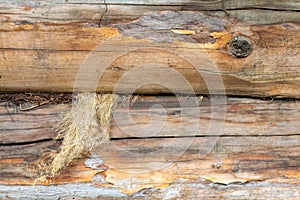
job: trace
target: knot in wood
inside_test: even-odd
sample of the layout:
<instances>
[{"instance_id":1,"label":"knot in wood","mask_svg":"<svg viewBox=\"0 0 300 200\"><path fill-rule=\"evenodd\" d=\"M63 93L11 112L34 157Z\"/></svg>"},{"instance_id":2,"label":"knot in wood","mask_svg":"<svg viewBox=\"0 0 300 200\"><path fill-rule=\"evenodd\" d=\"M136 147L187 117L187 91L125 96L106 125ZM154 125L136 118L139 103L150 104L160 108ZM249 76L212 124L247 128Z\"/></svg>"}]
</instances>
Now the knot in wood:
<instances>
[{"instance_id":1,"label":"knot in wood","mask_svg":"<svg viewBox=\"0 0 300 200\"><path fill-rule=\"evenodd\" d=\"M243 36L236 36L231 39L231 40L228 44L228 50L231 55L238 58L243 58L249 56L252 51L252 45L251 41L247 38Z\"/></svg>"}]
</instances>

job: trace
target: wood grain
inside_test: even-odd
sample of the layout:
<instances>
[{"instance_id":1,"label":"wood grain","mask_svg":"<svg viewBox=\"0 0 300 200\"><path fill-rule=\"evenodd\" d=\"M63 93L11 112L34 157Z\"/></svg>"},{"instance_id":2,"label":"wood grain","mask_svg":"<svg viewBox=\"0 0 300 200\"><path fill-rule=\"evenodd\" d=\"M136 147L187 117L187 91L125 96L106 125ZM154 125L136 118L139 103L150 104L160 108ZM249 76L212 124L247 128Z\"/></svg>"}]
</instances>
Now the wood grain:
<instances>
[{"instance_id":1,"label":"wood grain","mask_svg":"<svg viewBox=\"0 0 300 200\"><path fill-rule=\"evenodd\" d=\"M125 96L121 96L117 107L112 114L114 118L111 129L111 138L117 138L144 137L205 136L210 136L214 134L228 136L282 136L297 135L300 127L300 103L291 101L268 101L260 100L228 98L225 102L213 103L207 98L203 98L198 109L195 105L196 98L190 97L154 97L148 96L140 97L132 104L130 104L130 98ZM72 105L68 104L52 105L41 106L39 109L24 112L15 107L10 108L1 103L0 110L0 144L19 143L23 143L56 138L56 134L53 129L58 123L65 113L71 111ZM218 133L212 133L213 128L210 126L221 126Z\"/></svg>"},{"instance_id":2,"label":"wood grain","mask_svg":"<svg viewBox=\"0 0 300 200\"><path fill-rule=\"evenodd\" d=\"M17 25L10 23L1 24L0 61L2 66L0 70L0 92L58 92L89 91L127 93L144 93L148 94L167 93L224 94L230 95L263 97L270 96L294 98L300 98L299 75L299 23L289 23L274 25L251 25L238 22L231 18L223 19L204 15L200 13L182 12L161 12L151 14L129 24L118 25L113 28L102 28L81 26L77 24L63 25L33 24ZM232 38L238 35L242 35L248 38L253 44L253 51L247 58L235 58L229 54L227 45ZM174 33L174 27L183 30L187 29L196 33L195 35L189 35Z\"/></svg>"},{"instance_id":3,"label":"wood grain","mask_svg":"<svg viewBox=\"0 0 300 200\"><path fill-rule=\"evenodd\" d=\"M8 199L25 198L29 199L40 198L49 200L54 199L70 200L75 199L75 200L80 199L88 200L92 199L107 200L116 199L125 200L132 199L141 200L146 198L151 200L166 199L206 199L210 200L219 199L240 199L244 200L251 199L259 199L264 198L273 200L282 199L297 200L299 195L299 186L290 184L283 184L263 182L254 182L242 184L232 184L228 186L213 184L208 181L200 179L201 180L196 180L191 183L184 183L180 182L171 184L170 186L162 189L158 189L148 188L131 196L118 192L117 190L99 186L94 186L90 184L70 184L47 186L0 186L1 191L0 196L3 199ZM194 191L196 187L198 191ZM22 189L22 193L18 192Z\"/></svg>"},{"instance_id":4,"label":"wood grain","mask_svg":"<svg viewBox=\"0 0 300 200\"><path fill-rule=\"evenodd\" d=\"M130 194L137 192L145 188L162 188L166 187L177 180L184 180L188 183L192 183L200 178L202 178L217 184L222 184L226 185L234 183L243 183L251 181L265 181L271 183L299 184L299 136L287 136L271 137L266 136L262 137L222 137L217 140L217 145L207 155L203 149L207 143L217 138L194 138L186 150L183 144L191 138L147 139L123 140L113 141L109 148L96 151L104 160L105 166L94 169L86 168L83 164L84 160L76 161L60 175L56 178L52 180L52 184L56 184L91 181L94 176L95 185L99 184L109 188L116 188L123 193ZM34 183L35 179L39 176L38 160L30 160L22 161L26 156L35 157L41 156L41 145L36 144L34 145L26 145L15 147L5 147L1 146L1 184L16 184L29 185ZM42 150L46 153L50 151L51 145L48 148L46 142ZM104 170L105 174L98 174L97 178L103 181L97 183L95 175ZM10 154L13 149L14 155Z\"/></svg>"},{"instance_id":5,"label":"wood grain","mask_svg":"<svg viewBox=\"0 0 300 200\"><path fill-rule=\"evenodd\" d=\"M34 23L38 22L57 23L74 23L74 22L98 24L102 15L101 24L123 23L137 19L146 12L154 12L164 10L169 10L180 11L184 10L205 12L211 15L226 16L224 9L231 16L249 23L256 24L268 24L295 21L299 21L300 15L299 13L300 7L298 0L278 0L274 1L262 0L259 1L255 0L244 1L234 0L213 0L207 1L185 0L168 0L150 1L144 0L140 1L126 0L113 0L99 1L57 0L53 1L47 0L38 1L28 0L20 2L13 0L1 0L0 8L1 14L0 21L11 21L17 23Z\"/></svg>"},{"instance_id":6,"label":"wood grain","mask_svg":"<svg viewBox=\"0 0 300 200\"><path fill-rule=\"evenodd\" d=\"M247 1L233 0L216 1L176 0L139 1L131 0L108 0L101 2L93 0L48 0L34 1L0 0L0 93L25 92L76 92L80 91L151 94L160 94L160 96L121 96L115 108L111 130L111 142L104 148L95 147L86 158L75 160L56 177L48 182L38 180L47 159L60 150L61 141L55 139L56 133L53 129L65 113L71 110L72 104L44 105L25 112L20 107L4 102L0 103L0 199L145 199L260 199L298 199L300 195L300 133L300 101L300 75L299 71L300 45L300 3L296 0L251 0ZM248 57L238 58L232 55L232 40L241 36L251 43ZM184 94L177 98L173 96L161 96L167 93ZM193 98L193 94L211 95L211 98L199 96ZM24 108L33 106L28 102L20 104ZM224 99L224 95L236 97ZM105 63L108 69L101 70ZM281 100L273 97L286 98Z\"/></svg>"},{"instance_id":7,"label":"wood grain","mask_svg":"<svg viewBox=\"0 0 300 200\"><path fill-rule=\"evenodd\" d=\"M224 193L220 193L221 187L217 191L216 196L223 194L227 197L234 188L238 191L248 192L253 195L272 185L279 190L285 191L289 187L291 192L285 195L293 199L297 193L300 178L299 169L299 147L300 137L298 132L299 128L299 102L276 100L272 101L231 98L226 99L226 106L220 103L212 105L212 100L207 98L195 98L184 96L178 98L174 97L158 97L148 96L140 97L132 101L131 97L124 96L120 98L114 116L122 116L120 125L114 118L111 134L112 139L110 144L104 148L95 148L90 157L75 161L50 183L42 184L59 184L81 182L86 183L77 186L81 188L90 187L93 192L100 190L106 192L111 196L116 195L121 198L122 194L147 195L154 198L174 190L174 185L183 185L177 195L193 195L188 193L194 190L195 184L201 185L209 191L212 184L216 186L224 185ZM71 109L71 104L60 104L58 105L49 105L25 112L21 112L17 107L7 108L15 122L12 121L3 104L0 108L1 131L0 158L1 177L0 184L11 185L19 184L24 185L32 185L39 176L43 160L59 150L60 142L52 139L57 135L51 128L57 123L63 113ZM212 112L222 113L223 108L227 110L221 135L209 134L201 129L209 129L208 123L221 122L223 118L211 118ZM195 110L191 102L200 99L200 113L199 129L192 129L196 117L190 112L187 117L182 112L186 107ZM0 191L5 194L11 186L1 186ZM161 132L155 135L144 130L156 131L159 127ZM125 118L126 112L130 112L133 122ZM153 122L150 127L144 128L149 122ZM25 190L30 190L30 186L23 186ZM58 194L55 188L51 187L53 192ZM257 188L255 193L250 187ZM176 130L180 130L180 134L176 134ZM272 194L263 194L267 197ZM184 128L180 129L179 123Z\"/></svg>"}]
</instances>

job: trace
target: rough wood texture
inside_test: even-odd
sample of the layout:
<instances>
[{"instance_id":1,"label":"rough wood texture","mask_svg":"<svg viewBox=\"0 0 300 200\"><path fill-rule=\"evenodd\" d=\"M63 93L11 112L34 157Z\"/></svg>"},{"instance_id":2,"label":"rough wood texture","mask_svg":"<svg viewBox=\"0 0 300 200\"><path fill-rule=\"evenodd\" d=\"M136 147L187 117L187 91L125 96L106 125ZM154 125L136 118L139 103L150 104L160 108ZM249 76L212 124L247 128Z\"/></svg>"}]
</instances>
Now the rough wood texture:
<instances>
[{"instance_id":1,"label":"rough wood texture","mask_svg":"<svg viewBox=\"0 0 300 200\"><path fill-rule=\"evenodd\" d=\"M297 200L299 196L299 186L288 184L282 184L262 182L254 182L243 184L232 184L228 186L225 186L217 184L213 184L208 181L202 180L194 180L193 183L185 183L179 182L162 189L157 189L149 188L130 196L121 193L114 189L110 189L103 187L98 187L88 184L71 184L55 186L0 186L1 193L0 197L5 200L16 199L45 199L50 200L54 199L71 200L91 199L110 200L147 199L194 199L233 199L237 200L260 199L268 199L275 200L280 199Z\"/></svg>"},{"instance_id":2,"label":"rough wood texture","mask_svg":"<svg viewBox=\"0 0 300 200\"><path fill-rule=\"evenodd\" d=\"M37 22L58 23L72 23L77 22L98 24L102 16L101 24L122 23L137 19L146 12L154 11L169 10L180 11L185 10L206 12L211 15L226 16L225 11L231 16L249 23L256 24L268 24L285 22L290 21L294 21L298 22L300 17L300 5L298 0L275 0L271 1L267 0L251 0L247 1L235 0L207 0L203 1L195 0L150 0L105 0L107 1L89 0L44 0L40 1L28 0L21 2L17 0L1 0L0 8L1 14L0 20L5 22L10 21L18 23L33 23Z\"/></svg>"},{"instance_id":3,"label":"rough wood texture","mask_svg":"<svg viewBox=\"0 0 300 200\"><path fill-rule=\"evenodd\" d=\"M192 106L188 114L181 113L194 104L189 102L195 99L192 97L162 97L140 96L131 106L127 97L123 97L116 110L113 111L114 120L111 128L112 132L111 137L116 138L141 137L149 137L153 136L160 137L185 136L206 136L211 134L208 130L212 124L221 121L223 132L218 134L229 136L281 136L298 135L300 127L299 121L300 119L300 102L286 101L268 101L248 99L239 99L233 98L227 99L226 106L220 103L212 105L208 98L204 98L200 104L200 109L198 113ZM56 134L53 128L57 125L63 114L71 110L72 105L68 104L52 105L42 106L38 109L26 112L21 111L18 107L10 108L1 103L0 112L1 112L0 119L0 144L19 143L31 142L55 138ZM164 106L164 108L156 107L158 104ZM194 123L199 125L195 131ZM217 113L212 117L212 111ZM151 125L147 132L147 125ZM159 130L158 135L153 135ZM164 125L161 130L162 123ZM180 101L182 106L180 108Z\"/></svg>"},{"instance_id":4,"label":"rough wood texture","mask_svg":"<svg viewBox=\"0 0 300 200\"><path fill-rule=\"evenodd\" d=\"M179 182L171 184L170 186L162 189L157 189L149 188L142 191L131 196L122 194L115 189L109 189L104 187L96 186L89 184L71 184L55 186L0 186L1 193L0 197L5 200L16 199L45 199L50 200L54 199L69 200L88 200L92 199L107 200L115 199L122 200L126 200L130 199L141 200L146 198L151 200L168 199L206 199L210 200L221 199L248 200L265 199L276 200L280 199L297 200L299 196L299 186L290 184L282 184L262 182L253 182L242 184L233 184L226 186L217 184L213 184L207 181L201 179L193 181L193 183L187 183Z\"/></svg>"},{"instance_id":5,"label":"rough wood texture","mask_svg":"<svg viewBox=\"0 0 300 200\"><path fill-rule=\"evenodd\" d=\"M299 69L300 47L300 2L296 0L248 0L206 0L149 0L108 0L101 2L94 0L50 0L34 1L0 0L0 92L40 92L107 91L154 94L161 93L217 94L253 97L275 97L300 98L300 73ZM177 98L171 97L125 97L119 102L114 114L111 143L105 148L95 148L87 158L73 161L71 165L49 183L36 182L45 160L59 149L61 142L54 140L56 133L52 130L63 114L71 109L71 104L45 105L23 113L17 106L0 105L0 199L87 199L91 198L108 199L114 198L123 199L234 199L298 199L300 195L300 136L299 132L300 106L298 101L289 101L228 98L227 102L200 97L194 98L190 96ZM200 103L199 114L191 102ZM109 68L100 76L104 63ZM131 118L126 117L129 111Z\"/></svg>"},{"instance_id":6,"label":"rough wood texture","mask_svg":"<svg viewBox=\"0 0 300 200\"><path fill-rule=\"evenodd\" d=\"M299 43L300 33L298 23L289 23L274 25L248 25L229 18L224 19L207 16L200 13L186 12L161 12L151 14L129 24L117 25L113 28L102 28L74 25L22 24L2 23L0 27L1 31L0 46L0 61L2 66L0 70L0 92L37 91L53 92L92 91L113 91L123 93L173 93L221 94L246 96L273 96L295 98L300 98L299 65ZM242 35L251 41L250 56L243 58L237 58L230 55L228 44L237 35Z\"/></svg>"},{"instance_id":7,"label":"rough wood texture","mask_svg":"<svg viewBox=\"0 0 300 200\"><path fill-rule=\"evenodd\" d=\"M60 175L51 182L57 184L80 182L89 182L84 185L61 185L70 192L76 187L88 189L94 191L88 197L100 196L100 191L109 196L122 197L122 193L133 194L137 199L141 195L147 195L154 199L174 192L174 196L199 198L216 192L213 197L221 197L242 198L241 193L250 193L254 199L269 187L273 187L263 197L272 197L272 191L276 188L281 191L286 191L283 196L295 200L299 190L300 179L299 168L299 150L300 137L298 133L299 127L299 102L275 101L267 101L248 99L227 99L226 107L222 104L211 105L211 100L204 97L200 103L201 112L199 124L199 129L193 129L195 117L191 112L186 116L179 112L190 106L189 102L196 99L189 97L140 97L133 102L128 97L118 103L114 116L126 116L126 111L130 112L133 122L125 118L120 119L122 123L117 126L116 117L112 129L112 143L105 149L95 149L92 156L86 159L76 161ZM62 113L70 110L70 105L50 105L26 112L22 112L16 108L7 108L10 113L11 118L2 104L1 109L1 132L0 157L1 177L0 184L20 184L24 185L33 184L39 173L39 165L43 159L59 149L60 142L53 140L56 134L50 129L60 118ZM207 124L222 123L222 117L211 118L213 109L221 116L223 108L227 109L223 132L219 138L217 134L209 135L205 130L209 129ZM50 195L61 195L57 191L59 187L50 186ZM39 195L44 196L42 186L24 186L24 191L34 187L41 188ZM11 186L1 186L2 194L6 194L11 190ZM195 187L201 187L204 193L195 193ZM85 196L81 192L66 196ZM157 128L161 128L158 135L153 135ZM160 103L164 108L152 106ZM177 185L181 185L179 189L175 189ZM175 130L180 130L179 136ZM151 122L150 128L146 126ZM147 132L145 128L153 131ZM234 189L236 193L230 194ZM163 188L158 190L152 188Z\"/></svg>"}]
</instances>

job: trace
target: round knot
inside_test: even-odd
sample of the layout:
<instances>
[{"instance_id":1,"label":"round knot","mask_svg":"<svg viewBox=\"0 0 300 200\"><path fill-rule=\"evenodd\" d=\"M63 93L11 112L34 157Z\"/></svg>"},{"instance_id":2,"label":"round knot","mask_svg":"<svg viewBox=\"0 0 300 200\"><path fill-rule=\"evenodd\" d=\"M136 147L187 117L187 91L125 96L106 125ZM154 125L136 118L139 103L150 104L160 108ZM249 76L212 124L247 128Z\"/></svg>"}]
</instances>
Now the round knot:
<instances>
[{"instance_id":1,"label":"round knot","mask_svg":"<svg viewBox=\"0 0 300 200\"><path fill-rule=\"evenodd\" d=\"M228 50L231 55L238 58L243 58L249 56L252 51L252 45L251 41L247 38L243 36L234 36L228 44Z\"/></svg>"}]
</instances>

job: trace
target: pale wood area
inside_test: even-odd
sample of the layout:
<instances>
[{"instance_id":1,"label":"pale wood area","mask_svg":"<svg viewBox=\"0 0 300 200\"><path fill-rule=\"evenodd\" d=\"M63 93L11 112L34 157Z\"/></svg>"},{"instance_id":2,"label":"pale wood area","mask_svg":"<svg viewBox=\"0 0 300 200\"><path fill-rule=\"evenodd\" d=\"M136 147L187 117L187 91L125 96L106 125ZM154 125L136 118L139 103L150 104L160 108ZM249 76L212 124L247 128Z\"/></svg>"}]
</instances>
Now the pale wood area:
<instances>
[{"instance_id":1,"label":"pale wood area","mask_svg":"<svg viewBox=\"0 0 300 200\"><path fill-rule=\"evenodd\" d=\"M233 136L281 136L298 135L300 127L299 121L300 119L300 102L286 101L281 101L242 99L230 98L226 100L226 104L216 103L212 105L208 98L204 98L200 103L199 110L194 110L194 107L189 107L189 101L193 101L195 97L162 97L140 96L133 105L129 108L128 98L123 97L119 103L117 108L113 112L114 119L112 123L111 134L112 138L145 137L200 136L210 136L214 134L209 131L211 125L222 125L222 133L213 133L218 135ZM34 110L25 112L16 107L10 108L2 104L0 108L1 115L0 116L0 144L19 143L23 143L56 138L56 134L53 129L58 123L65 113L71 111L72 104L46 105ZM189 114L181 113L189 108ZM159 104L165 108L154 106ZM190 126L197 123L198 127ZM148 133L146 128L149 124ZM162 129L158 128L163 125ZM211 114L214 110L214 115Z\"/></svg>"},{"instance_id":2,"label":"pale wood area","mask_svg":"<svg viewBox=\"0 0 300 200\"><path fill-rule=\"evenodd\" d=\"M251 25L235 21L231 18L222 19L206 16L198 13L182 12L163 12L150 15L130 24L117 25L116 28L105 28L91 27L75 24L65 25L33 24L18 25L11 23L1 23L0 54L1 67L0 72L0 92L18 92L22 91L35 92L70 92L83 90L128 93L132 92L153 94L162 93L222 94L244 96L271 96L295 98L300 98L299 79L299 44L300 32L298 23L289 23L274 25ZM237 58L229 54L228 43L235 35L243 35L251 41L253 50L247 58ZM172 70L187 82L178 81L178 77L169 74ZM135 69L146 64L152 64L143 70L135 71ZM164 87L162 82L173 86L170 88ZM101 76L104 66L107 70Z\"/></svg>"},{"instance_id":3,"label":"pale wood area","mask_svg":"<svg viewBox=\"0 0 300 200\"><path fill-rule=\"evenodd\" d=\"M144 190L131 196L125 195L113 189L109 189L99 186L96 187L88 184L70 184L55 186L0 186L0 190L3 191L1 195L2 199L19 198L23 198L32 199L39 198L53 200L51 199L74 200L80 199L88 200L92 199L107 200L115 199L122 200L134 199L137 200L142 200L146 198L151 200L168 199L206 199L210 200L221 199L233 199L237 200L260 199L264 198L273 200L282 199L297 200L299 195L299 186L290 184L284 184L260 182L253 182L242 184L232 184L228 186L213 184L207 181L201 179L190 183L184 183L180 182L172 184L168 187L159 190L150 188ZM22 189L22 193L18 192Z\"/></svg>"},{"instance_id":4,"label":"pale wood area","mask_svg":"<svg viewBox=\"0 0 300 200\"><path fill-rule=\"evenodd\" d=\"M133 103L126 97L121 98L113 114L123 116L129 111L135 124L125 119L121 118L122 124L113 123L111 135L112 139L110 144L105 148L95 149L92 158L87 158L75 161L56 178L52 180L52 184L58 184L80 182L88 182L78 188L92 187L94 192L98 191L111 192L109 196L123 196L118 191L128 194L142 195L145 191L149 197L157 198L161 195L166 195L168 191L173 191L176 184L179 188L176 194L194 197L206 196L213 192L211 184L218 188L215 196L222 195L229 196L232 190L248 192L253 195L258 194L268 187L276 188L283 191L290 189L285 196L296 199L300 176L299 171L300 138L298 133L299 127L299 102L289 101L270 101L230 98L226 100L226 107L221 104L211 105L211 99L198 97L200 105L200 114L199 129L193 130L195 117L191 112L186 117L181 112L183 107L189 108L189 102L196 99L189 97L148 97L137 98ZM71 104L62 104L58 105L49 105L25 112L15 107L9 108L10 116L2 104L0 119L1 140L0 149L1 184L14 184L31 185L38 176L40 160L59 150L60 142L53 140L57 134L51 129L58 121L63 114L71 109ZM225 107L227 110L221 135L216 134L210 135L205 131L210 123L215 125L222 122L222 111ZM148 130L155 131L162 121L166 122L158 135L152 135L140 127L152 122ZM204 194L189 193L195 189L195 184L202 187ZM211 118L213 109L218 113L216 118ZM49 189L58 196L57 187ZM223 190L219 184L229 185ZM158 103L166 108L154 107ZM6 186L2 191L7 191L10 186ZM240 194L236 194L236 198L241 198ZM265 198L273 194L264 194ZM179 136L175 130L180 130ZM258 189L253 192L252 187ZM152 188L141 191L145 188ZM153 188L162 188L158 190Z\"/></svg>"},{"instance_id":5,"label":"pale wood area","mask_svg":"<svg viewBox=\"0 0 300 200\"><path fill-rule=\"evenodd\" d=\"M108 0L104 1L92 0L94 1L86 0L43 0L39 1L31 0L22 1L12 0L1 0L0 8L1 16L0 20L4 22L31 23L41 22L54 23L74 23L74 22L99 24L100 19L102 17L101 24L114 24L128 22L137 19L146 12L168 10L180 11L184 10L205 12L211 15L226 17L225 11L231 16L243 21L253 24L268 24L294 21L298 22L300 17L300 3L296 0L275 0L271 1L267 0L250 0L246 1L236 0L206 0L202 1L196 0L150 0Z\"/></svg>"}]
</instances>

